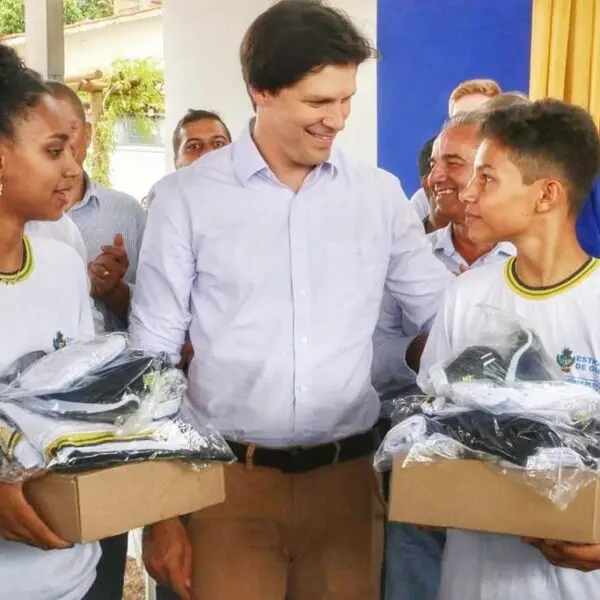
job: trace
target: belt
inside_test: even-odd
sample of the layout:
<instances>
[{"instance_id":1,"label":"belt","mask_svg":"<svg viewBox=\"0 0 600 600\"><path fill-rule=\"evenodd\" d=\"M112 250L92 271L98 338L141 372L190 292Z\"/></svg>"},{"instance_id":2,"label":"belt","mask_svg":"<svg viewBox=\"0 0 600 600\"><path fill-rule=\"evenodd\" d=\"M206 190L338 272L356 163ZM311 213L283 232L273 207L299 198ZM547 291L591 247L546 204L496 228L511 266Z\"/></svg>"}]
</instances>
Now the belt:
<instances>
[{"instance_id":1,"label":"belt","mask_svg":"<svg viewBox=\"0 0 600 600\"><path fill-rule=\"evenodd\" d=\"M227 441L238 461L250 467L254 466L271 468L276 469L284 473L304 473L327 466L364 457L374 452L377 446L377 436L373 429L335 442L314 446L301 446L282 449L272 449L249 444Z\"/></svg>"}]
</instances>

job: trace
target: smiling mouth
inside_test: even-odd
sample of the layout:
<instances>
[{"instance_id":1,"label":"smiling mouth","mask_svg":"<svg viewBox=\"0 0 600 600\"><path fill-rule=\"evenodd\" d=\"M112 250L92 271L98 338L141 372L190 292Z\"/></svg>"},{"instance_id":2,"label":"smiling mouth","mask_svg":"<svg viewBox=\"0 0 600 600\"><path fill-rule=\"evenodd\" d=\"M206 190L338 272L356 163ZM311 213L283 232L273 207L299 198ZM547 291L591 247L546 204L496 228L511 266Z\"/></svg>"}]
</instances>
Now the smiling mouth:
<instances>
[{"instance_id":1,"label":"smiling mouth","mask_svg":"<svg viewBox=\"0 0 600 600\"><path fill-rule=\"evenodd\" d=\"M333 142L335 136L331 134L320 134L312 132L307 130L307 133L314 138L319 141L323 143L330 144Z\"/></svg>"},{"instance_id":2,"label":"smiling mouth","mask_svg":"<svg viewBox=\"0 0 600 600\"><path fill-rule=\"evenodd\" d=\"M457 190L454 188L446 188L435 192L436 196L437 199L448 197L456 194Z\"/></svg>"}]
</instances>

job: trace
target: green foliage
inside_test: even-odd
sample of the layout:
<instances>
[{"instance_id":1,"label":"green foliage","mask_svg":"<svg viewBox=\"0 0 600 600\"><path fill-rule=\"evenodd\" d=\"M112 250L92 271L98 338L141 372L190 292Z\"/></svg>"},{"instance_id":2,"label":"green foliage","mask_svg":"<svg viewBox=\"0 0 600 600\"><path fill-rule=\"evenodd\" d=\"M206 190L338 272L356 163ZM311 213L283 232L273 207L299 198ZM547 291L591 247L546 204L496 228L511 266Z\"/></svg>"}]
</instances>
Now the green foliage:
<instances>
[{"instance_id":1,"label":"green foliage","mask_svg":"<svg viewBox=\"0 0 600 600\"><path fill-rule=\"evenodd\" d=\"M7 35L15 33L23 32L25 27L25 17L24 0L2 0L0 3L0 35Z\"/></svg>"},{"instance_id":2,"label":"green foliage","mask_svg":"<svg viewBox=\"0 0 600 600\"><path fill-rule=\"evenodd\" d=\"M63 0L63 18L66 25L110 16L114 14L114 0ZM0 0L0 36L18 33L23 33L25 29L25 15L24 0Z\"/></svg>"},{"instance_id":3,"label":"green foliage","mask_svg":"<svg viewBox=\"0 0 600 600\"><path fill-rule=\"evenodd\" d=\"M113 64L105 79L108 84L103 94L103 105L104 113L102 122L96 125L93 143L93 149L90 160L91 177L103 185L109 185L110 157L116 146L115 135L115 125L120 118L126 117L133 118L135 129L143 135L149 136L153 126L153 116L164 114L164 73L159 64L151 59L117 59Z\"/></svg>"},{"instance_id":4,"label":"green foliage","mask_svg":"<svg viewBox=\"0 0 600 600\"><path fill-rule=\"evenodd\" d=\"M116 146L114 135L113 123L106 120L103 120L96 124L94 131L92 152L88 158L88 166L92 179L101 185L106 187L110 187L110 160Z\"/></svg>"}]
</instances>

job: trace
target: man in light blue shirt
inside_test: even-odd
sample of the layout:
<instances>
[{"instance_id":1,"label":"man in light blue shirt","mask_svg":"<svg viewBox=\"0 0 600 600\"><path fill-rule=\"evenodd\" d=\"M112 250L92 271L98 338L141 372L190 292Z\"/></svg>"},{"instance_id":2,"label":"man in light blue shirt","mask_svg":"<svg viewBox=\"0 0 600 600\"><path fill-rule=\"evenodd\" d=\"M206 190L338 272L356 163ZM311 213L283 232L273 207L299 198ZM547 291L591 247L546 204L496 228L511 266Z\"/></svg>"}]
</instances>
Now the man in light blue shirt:
<instances>
[{"instance_id":1,"label":"man in light blue shirt","mask_svg":"<svg viewBox=\"0 0 600 600\"><path fill-rule=\"evenodd\" d=\"M88 270L95 307L102 317L104 331L117 331L126 329L132 288L134 284L139 252L145 226L146 214L138 202L127 194L102 187L89 178L83 168L91 138L91 126L87 121L81 100L73 90L61 82L51 81L46 83L70 129L70 144L75 158L82 170L78 183L73 187L69 215L78 227L84 241L89 259ZM98 566L97 587L103 591L103 600L120 600L122 596L127 548L127 533L101 541L102 557Z\"/></svg>"},{"instance_id":2,"label":"man in light blue shirt","mask_svg":"<svg viewBox=\"0 0 600 600\"><path fill-rule=\"evenodd\" d=\"M145 226L146 214L139 202L127 194L101 186L92 180L83 170L79 184L75 186L69 215L79 228L85 243L90 261L89 271L95 303L104 318L105 331L116 331L126 329L132 287L135 283L138 257ZM47 84L69 124L72 136L71 141L75 157L82 169L91 139L91 126L86 121L84 108L77 94L63 83L52 81Z\"/></svg>"},{"instance_id":3,"label":"man in light blue shirt","mask_svg":"<svg viewBox=\"0 0 600 600\"><path fill-rule=\"evenodd\" d=\"M239 463L226 468L226 502L194 514L184 523L177 518L154 525L146 534L144 552L149 572L185 599L306 600L360 600L376 597L380 563L383 508L372 468L373 428L379 413L379 400L370 382L373 333L385 287L417 327L427 330L452 278L432 255L422 227L393 175L354 161L331 147L349 115L358 66L375 54L371 45L346 16L321 3L304 0L278 2L254 21L241 44L242 71L257 115L237 141L166 177L156 185L141 253L130 324L133 344L144 349L165 351L176 363L188 329L196 353L189 367L187 412L192 419L213 424L230 442Z\"/></svg>"}]
</instances>

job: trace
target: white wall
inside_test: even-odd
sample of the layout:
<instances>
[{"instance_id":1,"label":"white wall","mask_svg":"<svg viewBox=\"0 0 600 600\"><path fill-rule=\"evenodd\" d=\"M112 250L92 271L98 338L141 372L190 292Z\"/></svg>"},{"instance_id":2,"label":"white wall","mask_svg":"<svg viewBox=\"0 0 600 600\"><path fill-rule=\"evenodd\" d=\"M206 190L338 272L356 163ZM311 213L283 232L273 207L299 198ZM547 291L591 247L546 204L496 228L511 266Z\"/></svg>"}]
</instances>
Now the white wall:
<instances>
[{"instance_id":1,"label":"white wall","mask_svg":"<svg viewBox=\"0 0 600 600\"><path fill-rule=\"evenodd\" d=\"M123 17L118 17L65 28L65 75L79 75L93 70L106 68L117 58L144 58L151 57L159 60L163 59L162 18L160 9ZM25 36L10 37L3 42L12 46L27 61Z\"/></svg>"},{"instance_id":2,"label":"white wall","mask_svg":"<svg viewBox=\"0 0 600 600\"><path fill-rule=\"evenodd\" d=\"M163 56L163 38L161 9L137 14L113 18L65 28L65 72L67 76L79 75L98 69L107 69L116 58L152 58L162 62ZM123 146L117 148L111 159L111 183L114 188L130 194L139 200L145 196L152 185L166 173L165 152L163 148L136 146ZM14 48L27 61L25 36L11 37L5 41Z\"/></svg>"},{"instance_id":3,"label":"white wall","mask_svg":"<svg viewBox=\"0 0 600 600\"><path fill-rule=\"evenodd\" d=\"M180 117L189 108L200 108L218 111L230 127L234 135L239 132L252 113L242 78L238 56L239 46L244 33L254 18L272 4L272 0L163 0L163 18L167 131L171 131ZM338 143L354 155L375 165L377 157L377 122L376 63L372 62L362 66L359 74L358 91L353 103L353 113ZM333 4L347 11L374 40L376 33L376 0L332 0Z\"/></svg>"},{"instance_id":4,"label":"white wall","mask_svg":"<svg viewBox=\"0 0 600 600\"><path fill-rule=\"evenodd\" d=\"M166 174L165 153L163 148L148 146L119 146L112 157L110 172L112 186L116 189L126 192L141 201L147 194L152 185Z\"/></svg>"}]
</instances>

